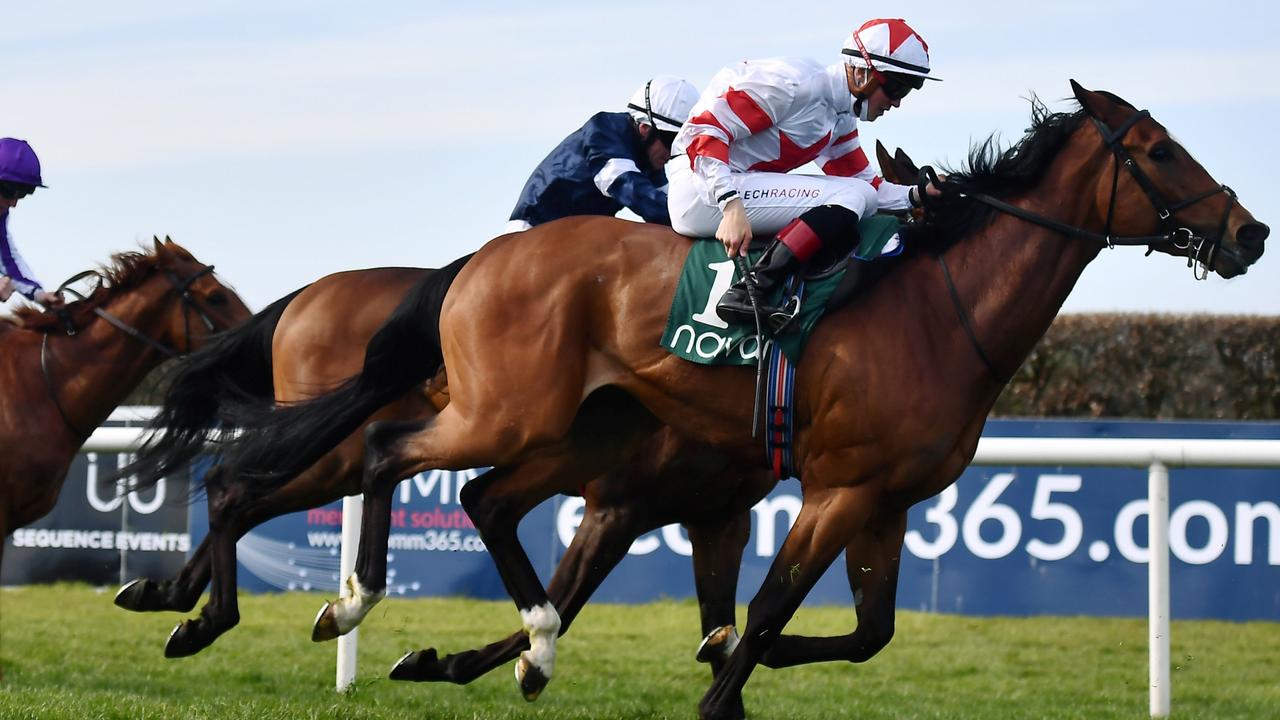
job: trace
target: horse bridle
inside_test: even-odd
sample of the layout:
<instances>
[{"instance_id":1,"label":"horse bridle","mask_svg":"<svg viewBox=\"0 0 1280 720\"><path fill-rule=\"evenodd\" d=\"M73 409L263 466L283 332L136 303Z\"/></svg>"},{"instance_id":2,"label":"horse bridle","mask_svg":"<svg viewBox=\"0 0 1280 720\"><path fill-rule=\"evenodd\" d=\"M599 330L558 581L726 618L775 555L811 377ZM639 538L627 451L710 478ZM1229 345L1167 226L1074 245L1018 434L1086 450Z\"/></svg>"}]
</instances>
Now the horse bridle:
<instances>
[{"instance_id":1,"label":"horse bridle","mask_svg":"<svg viewBox=\"0 0 1280 720\"><path fill-rule=\"evenodd\" d=\"M217 330L213 320L191 295L190 288L199 279L214 272L214 266L208 265L186 279L169 269L164 270L165 275L182 300L184 335L188 353L191 349L190 312L194 311L210 333ZM131 338L139 341L170 359L181 357L184 353L162 343L100 307L94 307L93 313ZM69 429L79 437L87 437L89 433L82 432L70 418L60 401L50 370L48 346L51 333L45 333L42 339L40 353L40 364L43 380L56 410ZM87 297L69 285L88 277L103 277L98 271L90 270L73 276L62 283L57 290L57 294L70 293L83 302ZM68 336L74 336L77 332L65 307L57 310Z\"/></svg>"},{"instance_id":2,"label":"horse bridle","mask_svg":"<svg viewBox=\"0 0 1280 720\"><path fill-rule=\"evenodd\" d=\"M1067 235L1101 242L1108 247L1148 245L1148 255L1159 245L1169 245L1188 252L1188 267L1193 267L1193 276L1201 280L1208 277L1225 236L1230 214L1237 200L1236 194L1225 183L1172 204L1166 202L1163 196L1121 142L1137 122L1150 117L1148 109L1134 112L1114 131L1093 115L1088 115L1114 158L1113 180L1103 234L1052 219L1006 202L987 194L966 192L949 181L941 181L932 166L921 167L918 181L919 197L924 201L927 185L932 184L944 193L952 192L961 197L979 201L997 210L1035 224ZM1133 236L1114 236L1111 231L1117 200L1121 166L1125 167L1151 203L1165 232L1161 235ZM1179 211L1222 192L1229 196L1216 237L1207 238L1184 226L1179 226L1173 215ZM937 254L947 287L961 324L977 354L991 374L1002 383L1010 383L1011 377L999 372L982 347L962 304L943 254Z\"/></svg>"}]
</instances>

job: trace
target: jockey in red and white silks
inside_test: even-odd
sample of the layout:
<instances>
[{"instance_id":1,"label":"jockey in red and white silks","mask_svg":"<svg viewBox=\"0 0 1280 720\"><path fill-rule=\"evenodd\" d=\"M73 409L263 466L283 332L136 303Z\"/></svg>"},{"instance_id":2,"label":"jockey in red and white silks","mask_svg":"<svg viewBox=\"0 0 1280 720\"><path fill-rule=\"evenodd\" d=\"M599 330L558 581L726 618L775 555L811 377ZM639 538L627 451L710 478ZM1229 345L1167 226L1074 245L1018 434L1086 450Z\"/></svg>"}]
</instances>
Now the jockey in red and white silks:
<instances>
[{"instance_id":1,"label":"jockey in red and white silks","mask_svg":"<svg viewBox=\"0 0 1280 720\"><path fill-rule=\"evenodd\" d=\"M674 228L683 234L700 237L713 236L722 218L721 208L736 196L743 201L754 234L772 235L809 208L832 203L843 205L863 217L879 208L906 209L910 187L886 182L876 174L861 146L844 64L825 66L806 59L780 58L744 62L722 70L712 79L673 146L673 154L684 153L688 159L669 168L671 187L668 203ZM786 174L813 160L826 176Z\"/></svg>"},{"instance_id":2,"label":"jockey in red and white silks","mask_svg":"<svg viewBox=\"0 0 1280 720\"><path fill-rule=\"evenodd\" d=\"M673 229L693 237L717 236L731 256L745 253L746 244L754 234L779 236L753 270L757 286L766 289L825 248L827 253L846 251L857 243L857 220L880 209L903 210L914 204L914 187L885 182L871 167L858 137L858 118L871 121L898 106L909 91L921 87L929 72L928 48L922 39L903 20L871 20L849 36L842 51L844 62L829 67L806 59L782 58L743 62L720 71L706 88L673 145L673 155L687 155L668 167L670 186L668 201ZM743 283L732 287L719 309L726 320L753 321ZM826 175L793 175L787 173L813 160Z\"/></svg>"}]
</instances>

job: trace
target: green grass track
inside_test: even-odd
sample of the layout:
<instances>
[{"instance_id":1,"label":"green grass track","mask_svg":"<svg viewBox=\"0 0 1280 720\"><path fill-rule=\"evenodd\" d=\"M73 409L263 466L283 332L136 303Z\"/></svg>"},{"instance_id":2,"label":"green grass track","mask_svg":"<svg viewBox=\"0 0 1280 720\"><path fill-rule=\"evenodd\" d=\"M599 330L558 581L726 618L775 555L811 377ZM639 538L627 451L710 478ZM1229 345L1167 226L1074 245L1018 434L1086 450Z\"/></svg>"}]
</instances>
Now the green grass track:
<instances>
[{"instance_id":1,"label":"green grass track","mask_svg":"<svg viewBox=\"0 0 1280 720\"><path fill-rule=\"evenodd\" d=\"M162 646L179 615L133 614L112 606L112 593L77 584L0 589L0 718L136 719L239 718L246 720L349 719L692 718L711 675L692 658L699 639L696 604L686 600L637 606L590 604L561 642L554 679L538 701L527 704L518 694L510 663L468 686L398 683L385 679L390 666L404 651L434 646L448 653L479 646L517 629L519 617L511 603L452 599L386 600L367 618L359 638L359 676L353 692L334 693L335 643L312 644L309 626L324 597L316 594L242 595L241 624L200 655L182 660L164 660ZM782 670L757 669L744 689L749 718L858 718L1144 718L1148 716L1146 624L1142 619L1048 618L978 618L900 612L896 637L886 650L866 664L833 663ZM1173 622L1173 717L1177 719L1280 718L1280 623ZM787 632L815 635L848 633L855 621L851 608L803 608Z\"/></svg>"}]
</instances>

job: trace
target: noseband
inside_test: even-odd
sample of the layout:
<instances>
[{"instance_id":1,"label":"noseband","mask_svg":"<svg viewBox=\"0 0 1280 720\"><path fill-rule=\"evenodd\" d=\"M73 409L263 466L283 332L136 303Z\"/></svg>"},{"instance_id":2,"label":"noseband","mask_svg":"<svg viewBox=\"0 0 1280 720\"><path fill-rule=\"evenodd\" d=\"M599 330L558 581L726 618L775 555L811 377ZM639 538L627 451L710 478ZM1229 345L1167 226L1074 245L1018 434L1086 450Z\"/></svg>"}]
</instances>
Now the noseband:
<instances>
[{"instance_id":1,"label":"noseband","mask_svg":"<svg viewBox=\"0 0 1280 720\"><path fill-rule=\"evenodd\" d=\"M191 348L189 313L194 311L210 333L216 330L213 320L195 300L190 293L191 286L199 279L214 272L214 267L210 265L202 268L187 279L182 278L171 270L164 270L165 275L182 300L183 312L184 338L188 353ZM183 353L154 339L115 315L96 306L92 311L99 317L128 336L139 341L170 359L181 357ZM56 410L70 430L79 437L88 437L89 433L82 432L69 417L59 400L49 366L48 346L50 333L46 333L42 339L40 354L40 366L45 384ZM82 301L88 299L83 294L68 286L86 277L102 277L98 271L90 270L78 274L63 282L58 288L57 293L69 293ZM69 337L78 334L68 313L65 308L58 311Z\"/></svg>"},{"instance_id":2,"label":"noseband","mask_svg":"<svg viewBox=\"0 0 1280 720\"><path fill-rule=\"evenodd\" d=\"M1198 262L1200 267L1193 271L1197 279L1206 279L1224 239L1230 213L1237 201L1237 195L1226 185L1220 185L1170 205L1122 144L1123 136L1141 119L1150 117L1149 111L1143 109L1131 116L1116 131L1110 131L1106 125L1096 118L1090 117L1115 159L1112 189L1104 234L1105 241L1110 248L1118 244L1149 246L1148 255L1156 244L1168 244L1188 252L1188 267ZM1111 225L1117 200L1120 165L1125 167L1152 204L1165 234L1154 238L1112 238ZM1215 237L1207 238L1184 226L1179 226L1172 216L1177 212L1220 193L1226 193L1228 200Z\"/></svg>"},{"instance_id":3,"label":"noseband","mask_svg":"<svg viewBox=\"0 0 1280 720\"><path fill-rule=\"evenodd\" d=\"M921 167L918 182L918 195L922 200L927 197L926 188L930 183L944 192L955 192L959 197L974 199L1002 212L1067 235L1096 241L1110 247L1148 245L1148 255L1158 245L1168 245L1187 251L1188 263L1197 279L1206 279L1221 248L1231 211L1237 201L1237 195L1226 185L1220 185L1171 204L1165 201L1164 197L1121 142L1138 121L1151 117L1148 109L1134 112L1114 131L1096 117L1089 116L1114 158L1112 187L1103 234L1058 221L1016 206L984 193L966 193L950 181L941 181L931 166ZM1141 236L1114 236L1111 231L1117 200L1121 166L1126 168L1152 204L1164 234ZM1179 226L1173 215L1177 212L1219 193L1226 193L1228 200L1216 236L1207 238L1184 226ZM964 330L980 359L996 380L1007 384L1012 378L1000 372L983 349L961 302L943 253L938 258L952 301Z\"/></svg>"}]
</instances>

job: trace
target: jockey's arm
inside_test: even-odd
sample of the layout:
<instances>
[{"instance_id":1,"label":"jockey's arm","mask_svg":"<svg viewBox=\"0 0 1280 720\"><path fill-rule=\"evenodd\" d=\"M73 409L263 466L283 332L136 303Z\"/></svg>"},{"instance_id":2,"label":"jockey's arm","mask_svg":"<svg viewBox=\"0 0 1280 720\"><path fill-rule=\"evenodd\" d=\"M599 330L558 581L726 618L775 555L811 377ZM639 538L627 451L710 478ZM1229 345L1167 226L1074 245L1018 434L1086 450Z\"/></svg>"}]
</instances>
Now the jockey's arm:
<instances>
[{"instance_id":1,"label":"jockey's arm","mask_svg":"<svg viewBox=\"0 0 1280 720\"><path fill-rule=\"evenodd\" d=\"M585 141L585 151L595 186L602 194L615 200L641 217L644 221L670 225L670 220L666 194L640 169L631 147L623 137L619 137L614 126L599 124L593 126Z\"/></svg>"},{"instance_id":2,"label":"jockey's arm","mask_svg":"<svg viewBox=\"0 0 1280 720\"><path fill-rule=\"evenodd\" d=\"M32 277L32 273L8 237L0 235L0 266L0 274L8 278L10 282L10 292L15 290L29 299L35 300L37 293L44 292L40 283Z\"/></svg>"},{"instance_id":3,"label":"jockey's arm","mask_svg":"<svg viewBox=\"0 0 1280 720\"><path fill-rule=\"evenodd\" d=\"M636 169L620 175L609 185L606 194L637 214L646 222L671 225L666 192L655 185L646 175Z\"/></svg>"},{"instance_id":4,"label":"jockey's arm","mask_svg":"<svg viewBox=\"0 0 1280 720\"><path fill-rule=\"evenodd\" d=\"M833 133L835 139L819 155L816 161L825 174L846 177L856 177L869 183L876 191L878 209L892 211L909 209L913 206L909 194L913 186L892 183L879 176L872 167L860 143L856 122L851 117L846 121L841 121Z\"/></svg>"}]
</instances>

